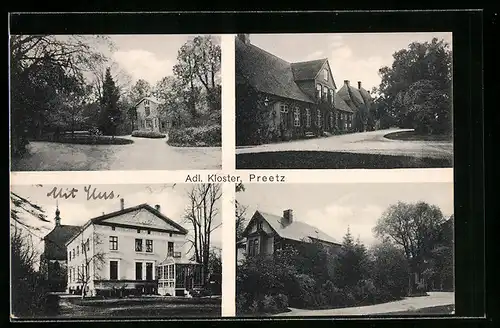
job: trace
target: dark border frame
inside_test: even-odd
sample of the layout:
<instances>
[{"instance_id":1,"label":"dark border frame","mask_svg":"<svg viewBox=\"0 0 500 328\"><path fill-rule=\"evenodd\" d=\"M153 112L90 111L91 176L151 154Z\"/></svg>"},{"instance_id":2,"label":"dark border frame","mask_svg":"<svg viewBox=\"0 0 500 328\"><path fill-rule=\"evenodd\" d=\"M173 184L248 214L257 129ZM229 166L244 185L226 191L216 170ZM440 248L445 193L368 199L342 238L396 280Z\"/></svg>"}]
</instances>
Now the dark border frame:
<instances>
[{"instance_id":1,"label":"dark border frame","mask_svg":"<svg viewBox=\"0 0 500 328\"><path fill-rule=\"evenodd\" d=\"M455 325L484 322L486 310L485 295L485 252L484 241L485 235L484 180L483 59L483 12L479 10L458 10L440 11L361 11L317 12L301 13L297 12L249 13L236 12L230 13L203 12L193 13L176 13L104 14L100 13L74 14L11 14L10 19L10 33L16 34L200 34L245 33L289 33L378 32L396 32L449 31L453 33L454 150L456 270L456 316L446 321ZM388 325L404 323L408 319L390 317L397 320L385 320L381 318L374 318L366 323L373 325L384 323ZM335 318L336 322L359 322L371 317L353 318ZM215 320L227 321L235 318L223 318ZM418 318L425 325L427 320ZM306 319L320 319L313 316Z\"/></svg>"}]
</instances>

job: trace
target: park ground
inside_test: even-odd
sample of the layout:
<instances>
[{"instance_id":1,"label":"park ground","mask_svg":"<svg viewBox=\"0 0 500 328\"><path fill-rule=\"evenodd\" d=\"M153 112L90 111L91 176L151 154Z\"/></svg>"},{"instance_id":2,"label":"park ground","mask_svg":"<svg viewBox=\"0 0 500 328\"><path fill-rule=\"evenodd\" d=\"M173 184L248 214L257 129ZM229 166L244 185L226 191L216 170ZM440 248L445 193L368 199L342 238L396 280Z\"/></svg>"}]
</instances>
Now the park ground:
<instances>
[{"instance_id":1,"label":"park ground","mask_svg":"<svg viewBox=\"0 0 500 328\"><path fill-rule=\"evenodd\" d=\"M238 147L236 151L236 161L238 169L271 168L291 169L298 168L376 168L451 167L453 159L453 144L451 140L409 140L391 139L385 136L391 134L408 132L412 129L387 129L375 131L337 135L326 137L244 147Z\"/></svg>"},{"instance_id":2,"label":"park ground","mask_svg":"<svg viewBox=\"0 0 500 328\"><path fill-rule=\"evenodd\" d=\"M136 318L178 318L201 317L221 317L221 297L203 298L193 298L159 297L161 296L135 298L94 300L92 299L82 300L81 296L69 295L60 295L59 304L59 313L54 317L64 319L64 318L73 319L77 318L90 319L97 319Z\"/></svg>"},{"instance_id":3,"label":"park ground","mask_svg":"<svg viewBox=\"0 0 500 328\"><path fill-rule=\"evenodd\" d=\"M276 316L346 316L369 315L406 315L414 313L418 315L433 314L451 314L450 308L453 308L454 302L454 292L429 292L427 296L411 297L407 297L401 300L373 305L367 306L332 309L309 310L290 308L289 312L277 314Z\"/></svg>"},{"instance_id":4,"label":"park ground","mask_svg":"<svg viewBox=\"0 0 500 328\"><path fill-rule=\"evenodd\" d=\"M221 147L173 147L167 144L165 139L138 138L129 136L119 137L133 140L133 144L119 145L89 145L49 142L32 141L28 146L29 152L21 158L12 158L11 171L82 171L105 170L174 170L197 169L208 169L213 170L222 168Z\"/></svg>"}]
</instances>

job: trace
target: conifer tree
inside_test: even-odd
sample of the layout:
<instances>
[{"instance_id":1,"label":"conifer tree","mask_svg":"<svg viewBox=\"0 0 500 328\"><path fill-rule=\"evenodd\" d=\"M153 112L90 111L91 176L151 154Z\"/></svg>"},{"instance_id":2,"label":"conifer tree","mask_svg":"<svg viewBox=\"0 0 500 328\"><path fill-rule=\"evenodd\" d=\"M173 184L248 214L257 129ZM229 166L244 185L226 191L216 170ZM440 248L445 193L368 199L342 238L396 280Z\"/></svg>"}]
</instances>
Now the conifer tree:
<instances>
[{"instance_id":1,"label":"conifer tree","mask_svg":"<svg viewBox=\"0 0 500 328\"><path fill-rule=\"evenodd\" d=\"M109 68L106 69L105 80L103 86L103 95L101 103L100 128L106 135L110 135L114 136L116 133L116 128L119 123L121 119L121 113L118 107L118 101L120 97L119 89L117 87L113 79Z\"/></svg>"}]
</instances>

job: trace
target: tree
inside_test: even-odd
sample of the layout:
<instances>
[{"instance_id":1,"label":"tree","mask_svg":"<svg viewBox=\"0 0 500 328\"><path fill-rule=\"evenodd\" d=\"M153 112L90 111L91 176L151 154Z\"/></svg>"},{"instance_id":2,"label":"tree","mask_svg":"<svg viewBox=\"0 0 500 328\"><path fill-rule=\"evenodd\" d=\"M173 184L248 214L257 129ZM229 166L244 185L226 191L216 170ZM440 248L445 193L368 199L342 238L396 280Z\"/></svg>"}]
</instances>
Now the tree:
<instances>
[{"instance_id":1,"label":"tree","mask_svg":"<svg viewBox=\"0 0 500 328\"><path fill-rule=\"evenodd\" d=\"M184 217L187 222L191 224L192 234L190 241L194 250L194 255L195 261L202 264L206 284L209 261L211 241L211 236L212 232L219 228L221 224L216 222L216 218L219 212L218 205L221 195L221 184L195 184L188 193L190 203Z\"/></svg>"},{"instance_id":2,"label":"tree","mask_svg":"<svg viewBox=\"0 0 500 328\"><path fill-rule=\"evenodd\" d=\"M41 229L30 224L26 216L42 222L49 222L46 218L45 211L38 205L23 197L18 194L11 191L10 194L11 203L10 224L10 263L12 299L11 298L12 310L12 315L19 317L30 317L42 314L46 314L47 310L46 297L47 290L43 277L36 269L39 264L40 255L34 244L33 238L42 239L37 235Z\"/></svg>"},{"instance_id":3,"label":"tree","mask_svg":"<svg viewBox=\"0 0 500 328\"><path fill-rule=\"evenodd\" d=\"M236 199L235 202L235 216L236 220L235 225L236 238L236 242L240 241L243 238L242 235L245 228L246 220L245 216L247 207L243 205ZM235 185L236 191L236 193L245 191L245 188L242 182Z\"/></svg>"},{"instance_id":4,"label":"tree","mask_svg":"<svg viewBox=\"0 0 500 328\"><path fill-rule=\"evenodd\" d=\"M373 246L370 251L373 258L373 263L371 275L376 287L382 294L383 301L387 301L405 296L407 292L407 279L409 272L408 264L404 252L401 248L396 246L389 240L386 239L380 243Z\"/></svg>"},{"instance_id":5,"label":"tree","mask_svg":"<svg viewBox=\"0 0 500 328\"><path fill-rule=\"evenodd\" d=\"M50 101L57 98L62 91L69 90L75 85L75 80L79 86L84 84L84 76L83 72L89 69L96 63L104 60L104 56L94 49L96 42L109 40L104 37L94 37L74 35L70 36L38 35L10 35L10 81L11 97L10 101L11 113L11 150L14 157L25 153L29 138L43 132L45 118L54 108Z\"/></svg>"},{"instance_id":6,"label":"tree","mask_svg":"<svg viewBox=\"0 0 500 328\"><path fill-rule=\"evenodd\" d=\"M337 286L341 288L354 289L360 282L368 277L369 267L369 261L367 252L365 247L359 240L355 242L348 227L346 234L344 235L341 249L336 258L335 265L335 276L334 278Z\"/></svg>"},{"instance_id":7,"label":"tree","mask_svg":"<svg viewBox=\"0 0 500 328\"><path fill-rule=\"evenodd\" d=\"M210 107L212 111L219 111L221 107L221 100L220 86L217 81L221 65L221 50L220 46L212 36L198 36L193 39L192 43L195 60L195 73L198 79L204 87L207 93Z\"/></svg>"},{"instance_id":8,"label":"tree","mask_svg":"<svg viewBox=\"0 0 500 328\"><path fill-rule=\"evenodd\" d=\"M102 279L99 274L105 262L105 253L101 249L100 245L104 244L99 234L93 232L91 238L85 240L82 232L80 236L81 241L80 245L83 256L83 262L79 268L75 268L77 273L76 278L78 282L82 284L82 298L87 297L87 287L90 281L98 279Z\"/></svg>"},{"instance_id":9,"label":"tree","mask_svg":"<svg viewBox=\"0 0 500 328\"><path fill-rule=\"evenodd\" d=\"M417 280L422 274L425 268L425 264L431 256L431 251L434 247L438 238L444 219L442 212L437 206L428 204L424 202L410 203L398 202L388 208L378 220L376 225L373 230L377 237L388 238L403 249L409 266L408 295L412 294Z\"/></svg>"},{"instance_id":10,"label":"tree","mask_svg":"<svg viewBox=\"0 0 500 328\"><path fill-rule=\"evenodd\" d=\"M118 107L118 101L120 97L119 91L111 75L109 67L106 71L106 73L103 90L103 96L101 104L100 124L100 128L105 134L114 136L116 132L116 128L122 118L120 110Z\"/></svg>"},{"instance_id":11,"label":"tree","mask_svg":"<svg viewBox=\"0 0 500 328\"><path fill-rule=\"evenodd\" d=\"M394 113L399 125L403 127L416 127L421 131L427 131L426 125L433 125L432 133L442 133L449 132L451 128L451 101L451 76L452 54L447 43L434 38L431 42L412 42L407 49L403 49L393 54L394 61L391 67L382 67L379 71L382 80L379 89L381 95L387 107L386 111ZM423 89L423 93L428 93L426 85L434 89L435 93L424 97L427 101L421 100L415 102L421 106L414 106L410 111L415 112L425 112L418 115L414 114L407 116L411 106L419 96L415 97ZM436 115L426 115L426 113L436 113ZM404 102L405 97L411 99ZM433 81L431 82L419 82L421 81Z\"/></svg>"},{"instance_id":12,"label":"tree","mask_svg":"<svg viewBox=\"0 0 500 328\"><path fill-rule=\"evenodd\" d=\"M145 80L141 79L139 79L132 87L130 91L130 98L133 105L135 105L143 98L151 95L152 89L150 83Z\"/></svg>"}]
</instances>

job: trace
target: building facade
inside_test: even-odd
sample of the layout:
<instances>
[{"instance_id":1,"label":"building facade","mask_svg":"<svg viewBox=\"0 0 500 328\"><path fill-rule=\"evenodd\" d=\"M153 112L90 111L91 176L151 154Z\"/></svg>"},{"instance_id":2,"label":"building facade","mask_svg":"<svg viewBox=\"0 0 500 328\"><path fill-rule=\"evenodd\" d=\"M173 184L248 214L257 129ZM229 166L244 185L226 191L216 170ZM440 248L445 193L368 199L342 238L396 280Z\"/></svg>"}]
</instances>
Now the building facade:
<instances>
[{"instance_id":1,"label":"building facade","mask_svg":"<svg viewBox=\"0 0 500 328\"><path fill-rule=\"evenodd\" d=\"M168 116L162 114L159 108L162 104L161 100L151 97L145 97L138 102L135 107L136 109L136 116L135 129L143 131L152 131L162 133L166 133L172 127L172 122L166 118Z\"/></svg>"},{"instance_id":2,"label":"building facade","mask_svg":"<svg viewBox=\"0 0 500 328\"><path fill-rule=\"evenodd\" d=\"M248 256L265 255L272 255L275 251L287 245L293 245L299 243L303 243L318 242L327 247L332 254L340 250L341 245L333 238L317 228L300 221L294 221L293 210L288 209L283 211L283 216L271 214L260 211L256 211L249 222L242 235L244 237L237 244L237 259L240 261Z\"/></svg>"},{"instance_id":3,"label":"building facade","mask_svg":"<svg viewBox=\"0 0 500 328\"><path fill-rule=\"evenodd\" d=\"M362 98L357 96L361 91L342 87L337 93L337 86L334 79L329 62L326 58L309 61L290 63L252 44L248 34L239 34L235 40L236 105L237 145L243 145L321 136L354 131L364 131L365 127L362 123L366 118L369 109ZM369 93L364 89L363 94L371 99ZM353 102L351 93L355 93Z\"/></svg>"},{"instance_id":4,"label":"building facade","mask_svg":"<svg viewBox=\"0 0 500 328\"><path fill-rule=\"evenodd\" d=\"M162 214L159 205L153 208L147 204L126 208L122 198L120 210L91 219L66 244L68 262L67 289L69 293L85 293L85 295L112 295L139 294L184 295L188 294L190 289L201 286L203 279L201 265L186 258L187 236L188 231L180 225ZM173 264L169 268L164 264Z\"/></svg>"},{"instance_id":5,"label":"building facade","mask_svg":"<svg viewBox=\"0 0 500 328\"><path fill-rule=\"evenodd\" d=\"M40 258L40 271L46 280L51 291L62 291L66 290L67 284L67 256L65 244L73 235L79 231L80 227L71 225L62 225L61 222L60 211L58 207L55 212L55 227L43 238L44 244L44 250Z\"/></svg>"}]
</instances>

